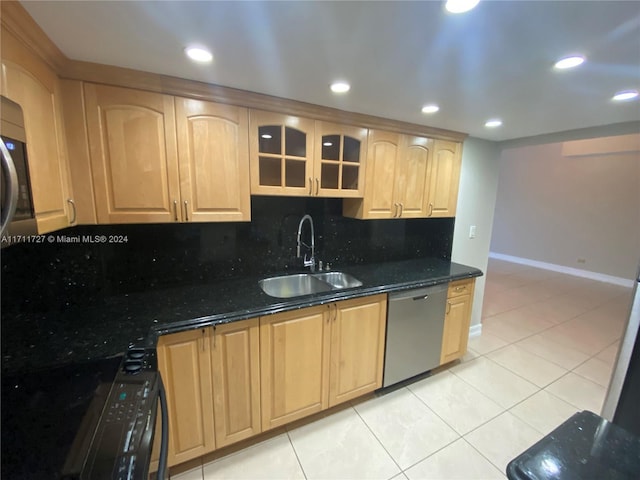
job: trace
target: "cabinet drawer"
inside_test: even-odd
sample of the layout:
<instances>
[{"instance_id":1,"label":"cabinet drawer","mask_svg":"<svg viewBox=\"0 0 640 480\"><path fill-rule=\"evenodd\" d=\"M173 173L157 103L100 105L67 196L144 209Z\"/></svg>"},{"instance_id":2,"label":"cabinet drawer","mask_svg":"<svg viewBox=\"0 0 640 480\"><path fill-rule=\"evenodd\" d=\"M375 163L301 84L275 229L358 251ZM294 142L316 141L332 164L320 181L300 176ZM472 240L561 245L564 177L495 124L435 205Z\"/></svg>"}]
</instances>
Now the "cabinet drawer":
<instances>
[{"instance_id":1,"label":"cabinet drawer","mask_svg":"<svg viewBox=\"0 0 640 480\"><path fill-rule=\"evenodd\" d=\"M448 298L451 298L472 293L475 279L466 279L453 282L449 283L448 294Z\"/></svg>"}]
</instances>

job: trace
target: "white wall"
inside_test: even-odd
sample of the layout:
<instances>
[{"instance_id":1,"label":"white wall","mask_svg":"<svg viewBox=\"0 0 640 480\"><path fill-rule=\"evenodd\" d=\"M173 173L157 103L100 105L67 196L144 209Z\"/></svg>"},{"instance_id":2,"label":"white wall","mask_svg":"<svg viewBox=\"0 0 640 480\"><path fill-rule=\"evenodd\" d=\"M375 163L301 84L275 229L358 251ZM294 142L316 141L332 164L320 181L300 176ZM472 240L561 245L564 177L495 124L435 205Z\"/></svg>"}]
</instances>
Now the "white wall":
<instances>
[{"instance_id":1,"label":"white wall","mask_svg":"<svg viewBox=\"0 0 640 480\"><path fill-rule=\"evenodd\" d=\"M492 252L628 279L633 278L640 255L640 153L636 152L574 156L563 156L563 142L554 137L555 142L503 148L501 153L499 182L491 248ZM581 140L591 146L593 141ZM564 140L572 140L568 134Z\"/></svg>"},{"instance_id":2,"label":"white wall","mask_svg":"<svg viewBox=\"0 0 640 480\"><path fill-rule=\"evenodd\" d=\"M462 167L452 249L452 261L475 267L486 273L492 233L492 229L499 173L499 148L497 143L470 137L466 139L463 146ZM476 283L471 322L471 326L480 324L485 284L485 276L476 279ZM471 225L476 225L476 238L469 239L469 229Z\"/></svg>"}]
</instances>

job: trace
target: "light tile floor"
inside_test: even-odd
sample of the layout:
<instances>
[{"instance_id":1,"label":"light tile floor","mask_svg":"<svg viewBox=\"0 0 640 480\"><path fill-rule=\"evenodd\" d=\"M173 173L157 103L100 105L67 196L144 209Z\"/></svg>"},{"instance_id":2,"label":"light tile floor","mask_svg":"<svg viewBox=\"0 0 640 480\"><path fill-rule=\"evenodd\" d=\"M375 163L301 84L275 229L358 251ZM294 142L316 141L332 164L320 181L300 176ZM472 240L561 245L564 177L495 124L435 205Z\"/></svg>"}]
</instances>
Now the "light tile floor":
<instances>
[{"instance_id":1,"label":"light tile floor","mask_svg":"<svg viewBox=\"0 0 640 480\"><path fill-rule=\"evenodd\" d=\"M631 289L491 259L487 273L481 336L470 340L468 353L461 362L420 381L364 402L354 403L345 409L306 425L288 429L285 433L171 478L182 480L245 479L464 479L502 479L508 462L574 413L583 409L600 412L629 305Z\"/></svg>"}]
</instances>

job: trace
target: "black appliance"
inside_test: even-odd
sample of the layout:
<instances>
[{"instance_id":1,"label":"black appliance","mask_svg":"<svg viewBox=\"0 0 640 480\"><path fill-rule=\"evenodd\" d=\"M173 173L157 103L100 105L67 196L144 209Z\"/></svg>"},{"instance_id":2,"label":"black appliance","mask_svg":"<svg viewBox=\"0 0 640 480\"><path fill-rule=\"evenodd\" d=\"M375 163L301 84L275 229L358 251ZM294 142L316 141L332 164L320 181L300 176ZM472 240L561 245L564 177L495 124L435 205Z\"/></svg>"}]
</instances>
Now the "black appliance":
<instances>
[{"instance_id":1,"label":"black appliance","mask_svg":"<svg viewBox=\"0 0 640 480\"><path fill-rule=\"evenodd\" d=\"M628 320L622 338L602 412L602 416L640 437L640 434L640 382L640 267L639 265L634 285Z\"/></svg>"},{"instance_id":2,"label":"black appliance","mask_svg":"<svg viewBox=\"0 0 640 480\"><path fill-rule=\"evenodd\" d=\"M22 110L19 105L4 97L0 97L0 111L2 115L0 123L0 159L2 163L0 186L2 192L0 196L1 204L1 229L0 233L3 237L1 246L6 246L24 236L37 234L37 226L34 213L29 176L27 154L26 135Z\"/></svg>"},{"instance_id":3,"label":"black appliance","mask_svg":"<svg viewBox=\"0 0 640 480\"><path fill-rule=\"evenodd\" d=\"M640 477L640 438L624 429L589 411L583 411L575 414L550 433L509 463L506 472L509 480L636 480Z\"/></svg>"},{"instance_id":4,"label":"black appliance","mask_svg":"<svg viewBox=\"0 0 640 480\"><path fill-rule=\"evenodd\" d=\"M157 366L155 349L133 348L120 356L17 375L8 375L4 371L2 378L2 442L1 477L15 479L109 479L147 479L155 433L162 435L158 478L165 479L168 438L168 426L164 390ZM159 403L162 416L162 432L154 432Z\"/></svg>"}]
</instances>

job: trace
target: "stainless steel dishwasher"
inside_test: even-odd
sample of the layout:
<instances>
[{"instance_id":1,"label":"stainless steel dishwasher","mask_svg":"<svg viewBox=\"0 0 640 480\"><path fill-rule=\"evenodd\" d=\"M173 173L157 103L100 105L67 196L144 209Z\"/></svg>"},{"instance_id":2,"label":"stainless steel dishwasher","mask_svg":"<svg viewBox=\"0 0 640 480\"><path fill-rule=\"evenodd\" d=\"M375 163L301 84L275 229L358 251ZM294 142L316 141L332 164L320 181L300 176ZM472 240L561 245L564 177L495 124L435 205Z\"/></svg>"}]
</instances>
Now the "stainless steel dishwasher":
<instances>
[{"instance_id":1,"label":"stainless steel dishwasher","mask_svg":"<svg viewBox=\"0 0 640 480\"><path fill-rule=\"evenodd\" d=\"M448 284L444 283L430 287L408 290L390 294L389 299L383 387L389 386L430 370L439 366L443 333Z\"/></svg>"}]
</instances>

